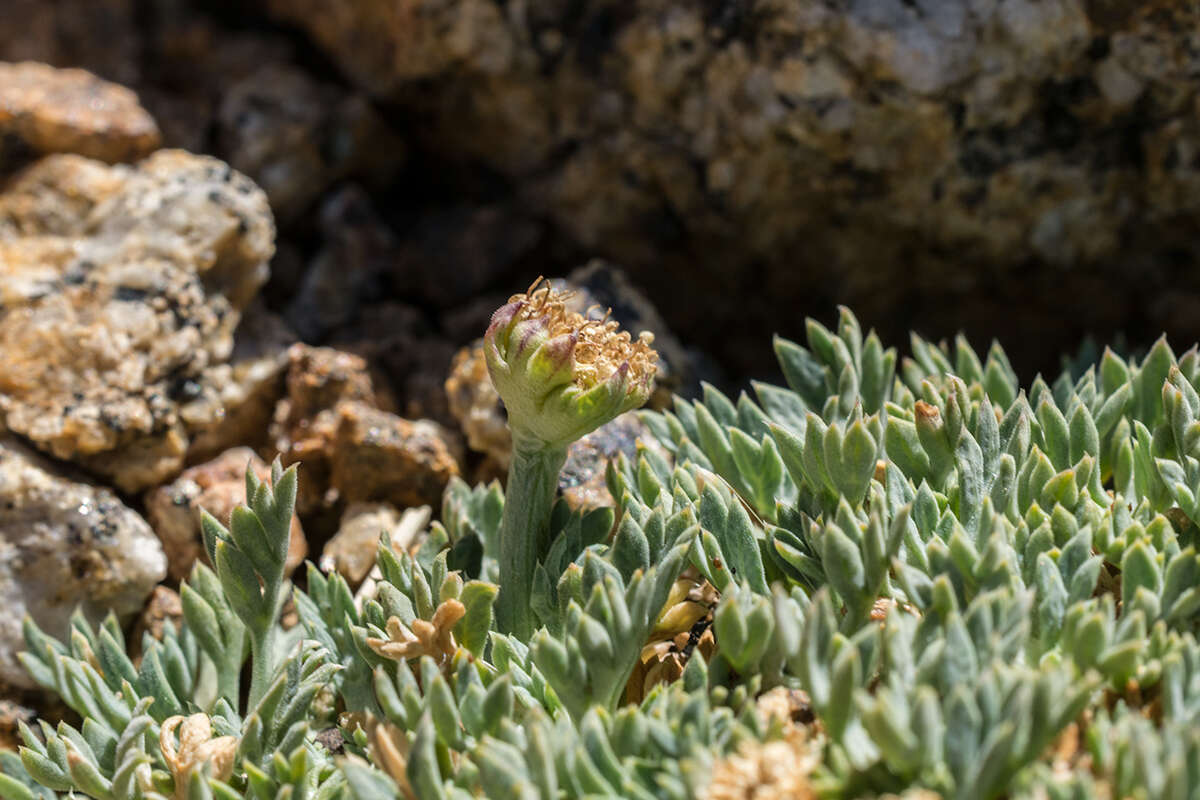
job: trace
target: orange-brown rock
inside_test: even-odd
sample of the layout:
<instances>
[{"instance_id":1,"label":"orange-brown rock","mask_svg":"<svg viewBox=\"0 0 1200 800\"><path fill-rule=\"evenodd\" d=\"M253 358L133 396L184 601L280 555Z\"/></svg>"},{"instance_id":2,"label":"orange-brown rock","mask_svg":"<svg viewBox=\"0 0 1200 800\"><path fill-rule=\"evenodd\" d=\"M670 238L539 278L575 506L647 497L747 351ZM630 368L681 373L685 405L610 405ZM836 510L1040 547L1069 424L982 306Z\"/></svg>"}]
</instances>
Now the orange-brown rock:
<instances>
[{"instance_id":1,"label":"orange-brown rock","mask_svg":"<svg viewBox=\"0 0 1200 800\"><path fill-rule=\"evenodd\" d=\"M294 430L296 438L285 440L281 453L285 463L301 462L308 479L306 489L303 480L298 505L307 513L343 502L385 501L400 507L438 504L444 487L451 477L459 474L459 448L451 432L430 420L407 420L359 401L343 401L333 409L323 411Z\"/></svg>"},{"instance_id":2,"label":"orange-brown rock","mask_svg":"<svg viewBox=\"0 0 1200 800\"><path fill-rule=\"evenodd\" d=\"M348 401L339 404L332 413L334 435L332 439L330 485L344 502L387 501L399 507L439 504L446 483L459 473L457 449L449 432L441 426L428 420L409 421L358 402Z\"/></svg>"},{"instance_id":3,"label":"orange-brown rock","mask_svg":"<svg viewBox=\"0 0 1200 800\"><path fill-rule=\"evenodd\" d=\"M375 565L380 536L385 533L391 534L401 525L402 514L393 506L386 503L355 503L348 506L342 516L337 534L324 546L320 564L324 571L337 571L353 586L360 584ZM407 543L396 543L399 549L407 549Z\"/></svg>"},{"instance_id":4,"label":"orange-brown rock","mask_svg":"<svg viewBox=\"0 0 1200 800\"><path fill-rule=\"evenodd\" d=\"M330 456L336 425L330 413L341 400L359 402L391 410L391 397L384 391L377 391L366 361L359 356L331 348L296 344L288 350L284 398L275 406L270 427L270 451L281 455L285 463L303 462L304 479L300 483L297 504L298 513L306 514L337 502L335 496L328 496L331 466Z\"/></svg>"},{"instance_id":5,"label":"orange-brown rock","mask_svg":"<svg viewBox=\"0 0 1200 800\"><path fill-rule=\"evenodd\" d=\"M398 507L439 504L443 488L452 476L459 475L460 447L450 431L429 420L410 421L357 400L345 400L309 419L301 420L275 442L285 463L301 462L308 482L302 481L298 504L305 513L331 507L340 502L388 502Z\"/></svg>"},{"instance_id":6,"label":"orange-brown rock","mask_svg":"<svg viewBox=\"0 0 1200 800\"><path fill-rule=\"evenodd\" d=\"M465 434L467 444L472 450L486 454L505 470L511 459L511 439L502 402L490 380L482 347L476 343L460 350L454 357L449 374L444 385L450 409Z\"/></svg>"},{"instance_id":7,"label":"orange-brown rock","mask_svg":"<svg viewBox=\"0 0 1200 800\"><path fill-rule=\"evenodd\" d=\"M46 64L31 61L18 63L0 62L0 158L5 148L4 141L19 142L30 152L37 154L74 153L107 162L132 161L149 154L160 144L160 133L154 119L139 103L137 95L128 88L106 81L82 69L57 69Z\"/></svg>"},{"instance_id":8,"label":"orange-brown rock","mask_svg":"<svg viewBox=\"0 0 1200 800\"><path fill-rule=\"evenodd\" d=\"M259 478L265 480L269 478L271 468L250 449L244 447L228 450L212 461L185 470L174 482L151 491L145 499L147 516L167 555L170 577L181 580L188 575L197 559L207 560L200 532L199 513L202 508L227 525L233 507L245 501L245 471L249 465ZM302 562L307 553L307 544L298 518L293 517L286 569L290 572Z\"/></svg>"},{"instance_id":9,"label":"orange-brown rock","mask_svg":"<svg viewBox=\"0 0 1200 800\"><path fill-rule=\"evenodd\" d=\"M338 402L345 400L358 401L388 408L392 405L385 393L377 392L365 360L359 356L330 348L296 344L288 352L288 368L286 380L287 398L287 419L293 421L310 418L320 411L333 408Z\"/></svg>"}]
</instances>

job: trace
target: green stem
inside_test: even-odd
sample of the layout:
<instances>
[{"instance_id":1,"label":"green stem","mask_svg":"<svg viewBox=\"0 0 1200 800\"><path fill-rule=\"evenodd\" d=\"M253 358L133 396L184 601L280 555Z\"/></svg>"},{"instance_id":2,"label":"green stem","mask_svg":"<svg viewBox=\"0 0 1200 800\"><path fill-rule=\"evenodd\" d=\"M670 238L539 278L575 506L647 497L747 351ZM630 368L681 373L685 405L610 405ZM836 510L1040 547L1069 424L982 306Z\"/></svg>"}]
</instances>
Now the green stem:
<instances>
[{"instance_id":1,"label":"green stem","mask_svg":"<svg viewBox=\"0 0 1200 800\"><path fill-rule=\"evenodd\" d=\"M251 649L251 680L248 701L248 710L253 711L268 689L276 671L277 641L279 632L278 619L280 589L277 584L273 589L268 584L268 591L264 593L264 597L276 596L272 613L263 620L267 623L260 628L248 627Z\"/></svg>"},{"instance_id":2,"label":"green stem","mask_svg":"<svg viewBox=\"0 0 1200 800\"><path fill-rule=\"evenodd\" d=\"M544 555L549 544L549 522L560 472L566 460L566 448L521 442L514 436L513 458L508 477L504 509L499 538L500 592L497 603L497 622L500 630L525 642L533 634L534 620L530 604L534 570L539 559Z\"/></svg>"}]
</instances>

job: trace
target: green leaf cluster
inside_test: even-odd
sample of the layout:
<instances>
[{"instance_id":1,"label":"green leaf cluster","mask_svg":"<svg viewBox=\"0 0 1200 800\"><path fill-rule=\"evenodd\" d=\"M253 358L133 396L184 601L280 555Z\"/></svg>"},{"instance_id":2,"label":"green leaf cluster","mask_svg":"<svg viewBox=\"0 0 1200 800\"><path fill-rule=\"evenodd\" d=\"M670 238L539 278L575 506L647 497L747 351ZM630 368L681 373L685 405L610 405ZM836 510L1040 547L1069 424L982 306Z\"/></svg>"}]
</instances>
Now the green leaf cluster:
<instances>
[{"instance_id":1,"label":"green leaf cluster","mask_svg":"<svg viewBox=\"0 0 1200 800\"><path fill-rule=\"evenodd\" d=\"M282 577L296 472L275 469L271 486L248 478L248 503L225 524L205 518L205 541L216 571L199 566L182 589L185 622L130 657L115 619L94 627L78 616L66 641L56 642L28 623L25 663L37 682L59 693L84 723L24 730L21 756L0 755L0 797L27 800L69 791L93 797L534 798L704 798L712 773L736 750L782 735L760 718L754 699L774 686L800 691L815 719L809 739L821 762L807 779L822 798L857 798L924 789L948 798L1196 797L1200 759L1200 360L1196 348L1178 357L1163 339L1137 358L1105 352L1055 378L1021 386L998 344L981 356L962 338L939 344L913 337L903 358L843 309L833 329L808 321L805 343L774 342L786 385L756 383L734 400L709 385L698 400L677 399L671 411L640 413L648 432L635 457L615 459L606 476L614 507L580 512L559 501L542 518L509 514L510 536L527 520L536 563L520 618L535 628L529 637L498 625L505 497L499 486L449 485L440 515L416 552L398 552L381 536L378 581L356 592L342 577L308 567L302 592ZM625 688L649 638L664 619L673 584L685 573L711 583L721 600L696 630L710 626L717 646L709 660L692 651L681 676L628 705ZM209 715L215 734L239 738L234 775L223 782L202 770L177 787L156 740L165 718L196 713ZM398 659L381 656L379 641L427 636L457 603L451 646ZM279 611L290 596L301 624L283 631ZM341 749L323 745L332 729L341 735Z\"/></svg>"}]
</instances>

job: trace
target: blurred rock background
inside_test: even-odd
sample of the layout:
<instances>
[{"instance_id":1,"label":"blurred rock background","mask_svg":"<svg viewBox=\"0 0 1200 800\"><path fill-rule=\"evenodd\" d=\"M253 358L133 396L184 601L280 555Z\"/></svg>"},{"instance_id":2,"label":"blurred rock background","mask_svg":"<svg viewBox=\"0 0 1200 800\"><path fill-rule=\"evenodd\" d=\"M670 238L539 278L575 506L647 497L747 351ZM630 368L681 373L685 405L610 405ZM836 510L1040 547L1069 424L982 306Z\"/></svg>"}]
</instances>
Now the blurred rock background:
<instances>
[{"instance_id":1,"label":"blurred rock background","mask_svg":"<svg viewBox=\"0 0 1200 800\"><path fill-rule=\"evenodd\" d=\"M712 357L732 383L771 370L770 333L800 335L805 313L829 320L838 301L899 344L910 327L937 338L963 329L979 346L998 335L1023 375L1050 369L1090 331L1105 339L1118 329L1138 343L1165 329L1184 347L1195 339L1200 310L1196 228L1200 194L1197 11L1186 3L1095 0L576 0L7 0L0 32L0 59L78 66L133 89L161 128L163 144L219 156L266 189L281 232L265 299L310 343L346 340L377 314L376 339L431 341L418 357L392 346L391 365L412 373L449 360L449 346L473 334L487 303L471 301L602 256L626 269L682 340Z\"/></svg>"},{"instance_id":2,"label":"blurred rock background","mask_svg":"<svg viewBox=\"0 0 1200 800\"><path fill-rule=\"evenodd\" d=\"M171 588L197 558L196 508L232 508L246 463L261 471L274 456L305 463L291 558L359 565L373 538L358 530L437 501L448 482L503 476L508 447L502 410L471 347L495 306L539 275L568 276L583 302L609 306L627 327L653 329L665 363L664 391L693 392L702 379L736 391L749 378L775 375L770 334L801 338L806 314L831 322L841 302L903 351L910 328L937 339L963 330L978 348L998 337L1023 377L1051 371L1091 333L1103 344L1121 333L1135 347L1166 331L1180 351L1200 337L1200 11L1168 0L548 0L4 0L0 23L0 595L60 632L76 603L122 586L119 609L153 632L172 617ZM603 503L602 459L633 447L639 431L627 421L577 447L565 490L572 503ZM0 630L0 684L28 687L12 656L20 641L13 614ZM12 691L0 692L0 729L25 714Z\"/></svg>"}]
</instances>

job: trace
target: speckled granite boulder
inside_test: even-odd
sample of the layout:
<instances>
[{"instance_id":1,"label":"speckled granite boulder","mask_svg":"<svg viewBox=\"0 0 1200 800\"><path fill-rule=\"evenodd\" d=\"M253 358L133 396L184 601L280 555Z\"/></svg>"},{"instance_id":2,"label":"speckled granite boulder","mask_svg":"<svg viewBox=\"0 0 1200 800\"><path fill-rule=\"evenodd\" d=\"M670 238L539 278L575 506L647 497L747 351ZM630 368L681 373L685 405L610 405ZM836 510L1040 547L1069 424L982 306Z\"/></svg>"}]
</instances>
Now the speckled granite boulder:
<instances>
[{"instance_id":1,"label":"speckled granite boulder","mask_svg":"<svg viewBox=\"0 0 1200 800\"><path fill-rule=\"evenodd\" d=\"M130 492L159 483L181 469L191 431L208 427L225 412L215 379L205 374L229 359L239 313L266 279L275 228L264 194L249 180L218 160L164 149L134 166L107 167L75 155L49 156L21 173L0 196L0 359L0 409L8 428L59 458L74 461Z\"/></svg>"},{"instance_id":2,"label":"speckled granite boulder","mask_svg":"<svg viewBox=\"0 0 1200 800\"><path fill-rule=\"evenodd\" d=\"M0 609L0 682L29 689L33 684L15 656L23 647L21 624L26 612L56 638L66 635L69 617L77 605L89 616L97 620L111 609L124 618L140 612L145 598L166 574L166 557L150 526L108 490L81 483L9 438L0 441Z\"/></svg>"},{"instance_id":3,"label":"speckled granite boulder","mask_svg":"<svg viewBox=\"0 0 1200 800\"><path fill-rule=\"evenodd\" d=\"M261 447L267 443L270 424L276 405L283 395L290 349L297 340L296 335L279 316L269 311L257 299L244 313L234 335L234 346L228 361L204 372L205 383L213 387L207 403L189 404L186 411L194 413L184 420L192 423L193 432L186 457L188 464L198 464L214 458L228 449L240 446Z\"/></svg>"},{"instance_id":4,"label":"speckled granite boulder","mask_svg":"<svg viewBox=\"0 0 1200 800\"><path fill-rule=\"evenodd\" d=\"M0 168L24 155L70 152L109 162L130 161L147 155L159 145L160 133L154 120L139 103L136 94L127 88L101 79L82 69L58 69L38 62L0 63Z\"/></svg>"}]
</instances>

